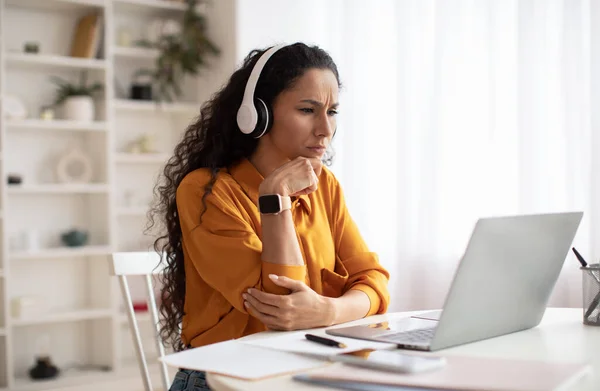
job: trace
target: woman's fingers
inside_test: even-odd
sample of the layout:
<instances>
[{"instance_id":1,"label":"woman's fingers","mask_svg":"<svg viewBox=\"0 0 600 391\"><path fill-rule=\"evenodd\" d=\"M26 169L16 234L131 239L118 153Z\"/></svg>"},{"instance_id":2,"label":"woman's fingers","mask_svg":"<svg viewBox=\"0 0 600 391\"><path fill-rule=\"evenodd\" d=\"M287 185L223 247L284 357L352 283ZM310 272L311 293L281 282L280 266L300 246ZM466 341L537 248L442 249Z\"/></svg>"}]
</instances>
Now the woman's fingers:
<instances>
[{"instance_id":1,"label":"woman's fingers","mask_svg":"<svg viewBox=\"0 0 600 391\"><path fill-rule=\"evenodd\" d=\"M299 157L278 168L264 180L262 185L263 189L281 189L287 194L280 194L290 196L310 194L318 189L318 178L322 169L322 161L318 158L311 158Z\"/></svg>"},{"instance_id":2,"label":"woman's fingers","mask_svg":"<svg viewBox=\"0 0 600 391\"><path fill-rule=\"evenodd\" d=\"M292 186L297 190L290 195L294 196L310 194L318 189L318 177L315 171L311 162L307 159L305 159L302 164L303 166L303 175L297 178L297 182Z\"/></svg>"},{"instance_id":3,"label":"woman's fingers","mask_svg":"<svg viewBox=\"0 0 600 391\"><path fill-rule=\"evenodd\" d=\"M260 320L260 321L266 325L269 324L275 324L276 322L276 317L266 314L263 313L259 310L249 301L244 301L244 305L249 313L253 316Z\"/></svg>"},{"instance_id":4,"label":"woman's fingers","mask_svg":"<svg viewBox=\"0 0 600 391\"><path fill-rule=\"evenodd\" d=\"M291 322L285 320L279 317L263 313L249 301L245 301L244 304L246 308L249 313L260 321L268 328L274 330L292 330Z\"/></svg>"},{"instance_id":5,"label":"woman's fingers","mask_svg":"<svg viewBox=\"0 0 600 391\"><path fill-rule=\"evenodd\" d=\"M265 304L277 307L281 307L285 305L285 303L288 299L286 296L278 295L270 293L264 292L255 288L251 288L246 292L250 295L254 297L261 302Z\"/></svg>"},{"instance_id":6,"label":"woman's fingers","mask_svg":"<svg viewBox=\"0 0 600 391\"><path fill-rule=\"evenodd\" d=\"M253 308L264 314L273 316L277 316L279 308L272 305L266 304L262 302L253 296L249 294L242 294L245 301L251 304Z\"/></svg>"}]
</instances>

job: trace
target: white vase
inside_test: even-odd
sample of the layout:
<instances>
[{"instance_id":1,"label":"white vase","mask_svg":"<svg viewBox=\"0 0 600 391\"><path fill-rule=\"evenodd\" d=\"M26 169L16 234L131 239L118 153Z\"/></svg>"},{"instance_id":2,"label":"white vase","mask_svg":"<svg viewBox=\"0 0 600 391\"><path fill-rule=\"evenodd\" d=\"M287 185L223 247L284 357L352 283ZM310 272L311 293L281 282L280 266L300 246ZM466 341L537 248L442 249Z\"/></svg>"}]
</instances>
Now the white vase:
<instances>
[{"instance_id":1,"label":"white vase","mask_svg":"<svg viewBox=\"0 0 600 391\"><path fill-rule=\"evenodd\" d=\"M72 96L67 98L63 104L63 113L64 119L68 120L81 121L94 121L95 117L95 110L93 98L90 96Z\"/></svg>"}]
</instances>

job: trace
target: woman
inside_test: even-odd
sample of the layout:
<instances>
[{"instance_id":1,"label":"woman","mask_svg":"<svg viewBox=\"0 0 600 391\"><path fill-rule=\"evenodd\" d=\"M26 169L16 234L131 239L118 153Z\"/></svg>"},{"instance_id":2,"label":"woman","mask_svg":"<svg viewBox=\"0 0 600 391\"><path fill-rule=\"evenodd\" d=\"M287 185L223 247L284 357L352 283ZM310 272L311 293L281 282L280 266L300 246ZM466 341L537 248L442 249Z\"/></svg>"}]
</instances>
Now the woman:
<instances>
[{"instance_id":1,"label":"woman","mask_svg":"<svg viewBox=\"0 0 600 391\"><path fill-rule=\"evenodd\" d=\"M165 320L160 333L178 350L237 338L268 329L293 330L332 325L387 311L389 300L387 285L389 274L379 264L376 255L368 250L347 210L339 183L323 163L332 160L326 153L335 131L340 82L336 65L326 52L318 48L296 43L276 50L268 59L258 79L254 96L263 100L269 110L267 131L262 137L242 132L236 118L252 70L265 51L252 51L221 91L202 106L200 119L189 127L164 171L164 179L158 187L159 203L156 213L164 220L167 232L155 242L156 251L167 254L161 310ZM184 390L205 387L203 372L181 370L177 375L171 390Z\"/></svg>"}]
</instances>

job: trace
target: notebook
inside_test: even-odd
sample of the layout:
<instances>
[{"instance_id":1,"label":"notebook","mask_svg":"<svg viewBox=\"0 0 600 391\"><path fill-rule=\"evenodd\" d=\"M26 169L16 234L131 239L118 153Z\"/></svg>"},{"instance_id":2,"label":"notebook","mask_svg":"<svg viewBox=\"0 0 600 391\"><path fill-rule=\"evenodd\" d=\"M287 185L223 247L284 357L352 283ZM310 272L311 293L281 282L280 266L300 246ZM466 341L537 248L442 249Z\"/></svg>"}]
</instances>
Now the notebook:
<instances>
[{"instance_id":1,"label":"notebook","mask_svg":"<svg viewBox=\"0 0 600 391\"><path fill-rule=\"evenodd\" d=\"M235 340L231 340L191 349L168 355L161 359L168 366L208 372L248 380L258 380L278 375L295 373L331 364L324 360L245 344Z\"/></svg>"},{"instance_id":2,"label":"notebook","mask_svg":"<svg viewBox=\"0 0 600 391\"><path fill-rule=\"evenodd\" d=\"M333 337L328 335L323 331L315 331L310 333L346 344L346 348L340 348L323 345L307 340L305 336L306 331L291 331L289 332L276 333L266 338L256 338L248 339L242 338L237 341L250 345L282 351L320 356L325 358L332 355L353 351L369 348L374 349L395 349L397 344L370 341L341 337Z\"/></svg>"},{"instance_id":3,"label":"notebook","mask_svg":"<svg viewBox=\"0 0 600 391\"><path fill-rule=\"evenodd\" d=\"M436 371L416 374L399 374L381 371L375 371L351 366L341 365L297 376L294 380L309 381L335 382L340 388L344 384L369 384L389 386L420 387L431 389L458 391L550 391L565 390L576 382L589 371L591 367L585 364L561 363L551 363L539 361L533 361L451 356L446 356L447 364L441 369Z\"/></svg>"}]
</instances>

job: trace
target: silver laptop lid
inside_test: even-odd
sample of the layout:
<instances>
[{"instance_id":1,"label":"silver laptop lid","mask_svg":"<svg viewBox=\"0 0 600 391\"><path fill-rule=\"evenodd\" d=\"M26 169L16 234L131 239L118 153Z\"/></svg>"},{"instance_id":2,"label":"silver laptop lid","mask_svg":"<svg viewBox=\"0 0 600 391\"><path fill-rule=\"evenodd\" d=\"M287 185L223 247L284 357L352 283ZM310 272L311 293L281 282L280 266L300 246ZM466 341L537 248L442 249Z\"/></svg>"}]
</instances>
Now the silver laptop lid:
<instances>
[{"instance_id":1,"label":"silver laptop lid","mask_svg":"<svg viewBox=\"0 0 600 391\"><path fill-rule=\"evenodd\" d=\"M430 346L431 351L527 329L539 324L582 217L582 212L564 213L486 218L478 220L469 243L452 282L436 332Z\"/></svg>"}]
</instances>

